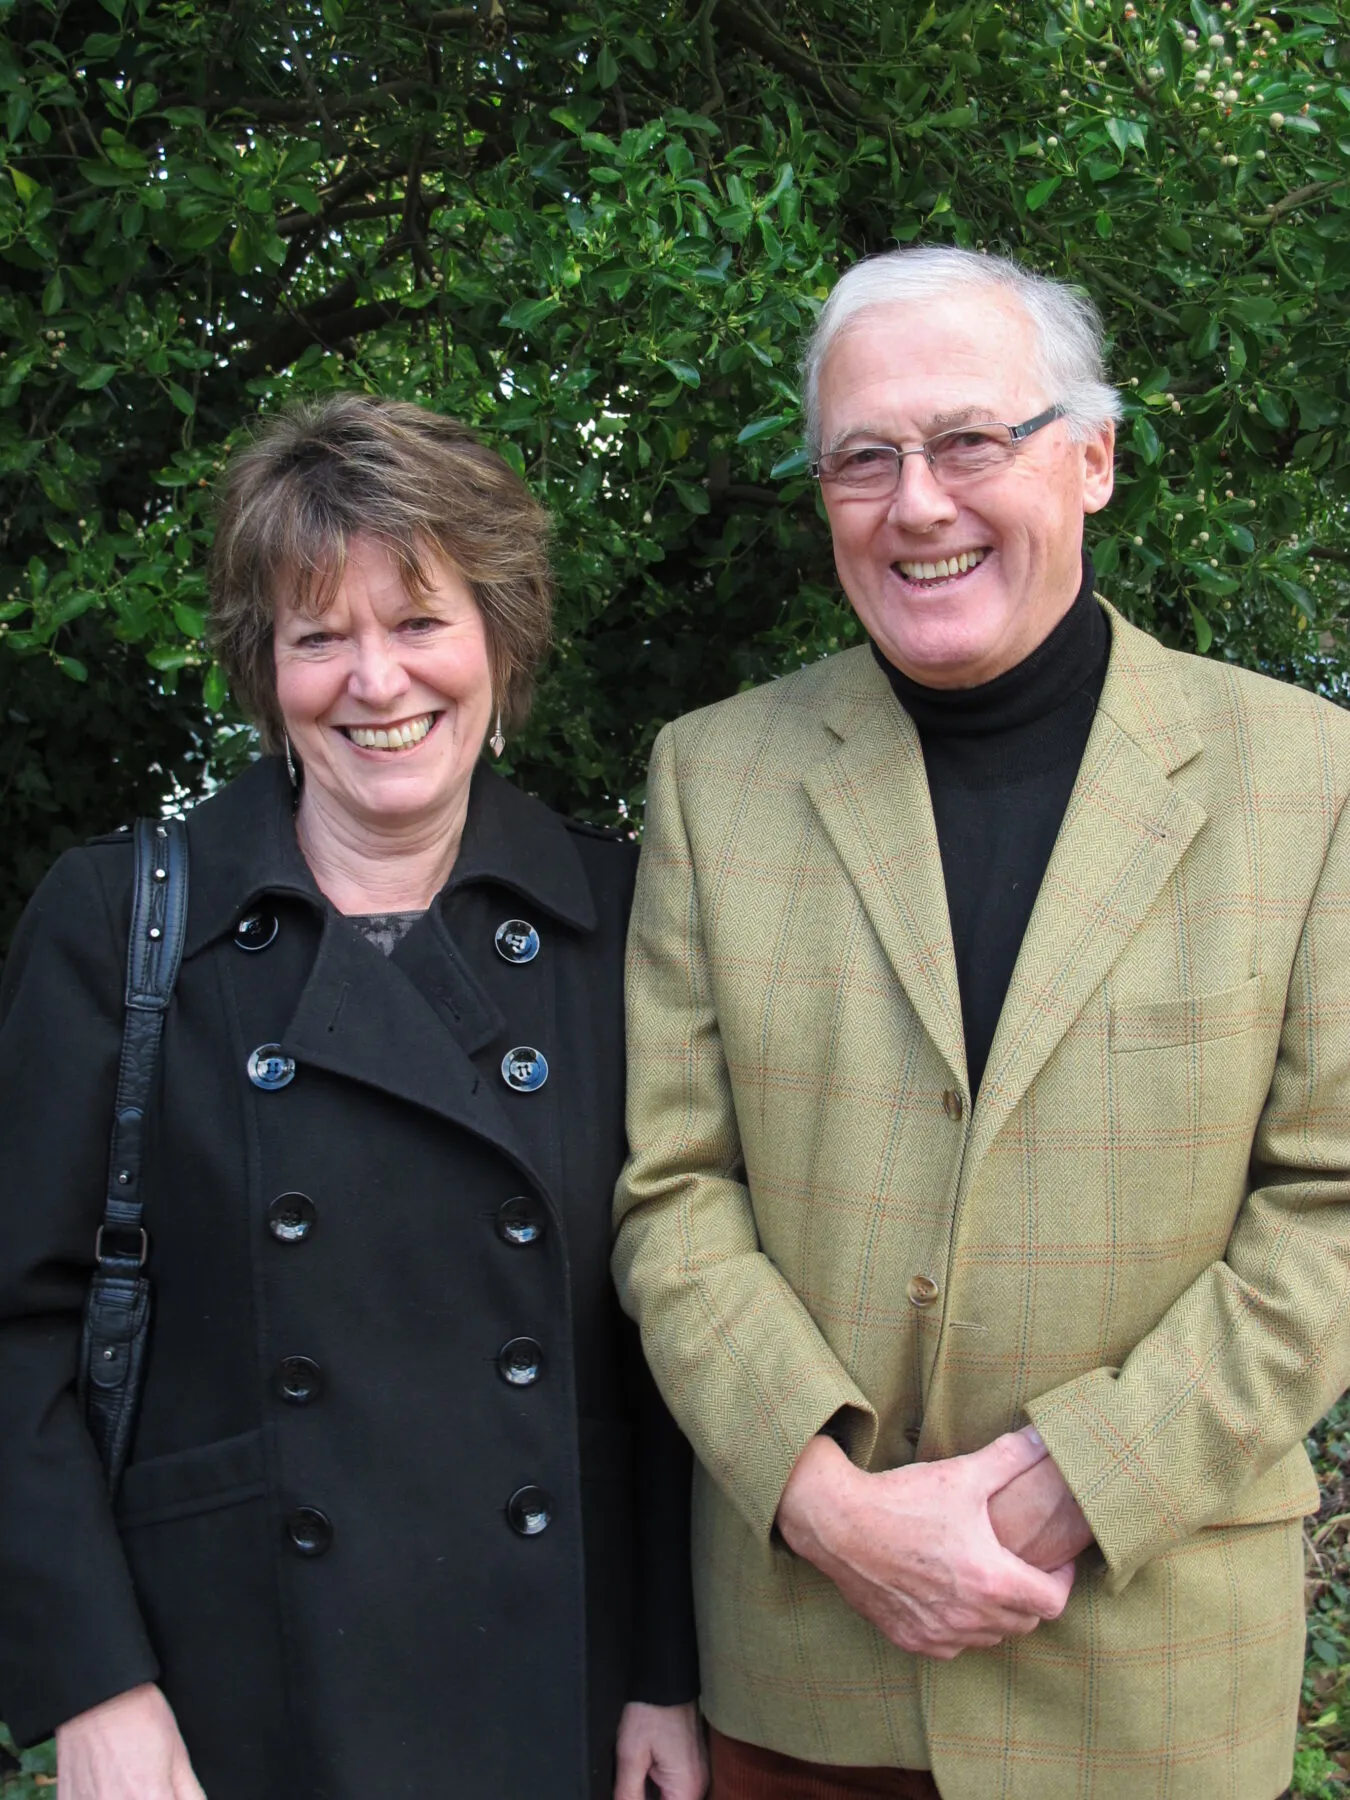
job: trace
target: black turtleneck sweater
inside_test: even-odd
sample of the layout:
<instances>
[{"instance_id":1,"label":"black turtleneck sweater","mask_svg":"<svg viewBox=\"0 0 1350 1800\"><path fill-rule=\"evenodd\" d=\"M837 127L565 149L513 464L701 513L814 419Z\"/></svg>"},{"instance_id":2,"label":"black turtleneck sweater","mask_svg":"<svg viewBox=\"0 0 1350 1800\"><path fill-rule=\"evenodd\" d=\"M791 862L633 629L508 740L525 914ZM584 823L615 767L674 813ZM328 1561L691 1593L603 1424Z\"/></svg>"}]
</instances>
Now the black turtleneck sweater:
<instances>
[{"instance_id":1,"label":"black turtleneck sweater","mask_svg":"<svg viewBox=\"0 0 1350 1800\"><path fill-rule=\"evenodd\" d=\"M1092 594L1093 572L1085 557L1083 585L1068 613L1027 659L986 684L946 691L918 684L893 667L872 647L901 704L914 720L922 745L943 869L956 960L971 1096L976 1096L1024 934L1072 791L1105 679L1110 647L1110 626Z\"/></svg>"}]
</instances>

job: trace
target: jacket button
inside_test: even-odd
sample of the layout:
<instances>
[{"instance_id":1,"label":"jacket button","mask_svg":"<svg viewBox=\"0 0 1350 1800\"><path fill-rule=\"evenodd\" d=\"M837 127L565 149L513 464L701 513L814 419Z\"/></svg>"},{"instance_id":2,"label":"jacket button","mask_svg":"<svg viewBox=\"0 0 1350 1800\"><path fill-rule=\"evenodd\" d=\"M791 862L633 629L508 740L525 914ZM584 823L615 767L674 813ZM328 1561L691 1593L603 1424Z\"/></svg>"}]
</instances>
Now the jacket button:
<instances>
[{"instance_id":1,"label":"jacket button","mask_svg":"<svg viewBox=\"0 0 1350 1800\"><path fill-rule=\"evenodd\" d=\"M916 1308L925 1309L931 1306L938 1297L939 1289L937 1282L927 1275L914 1275L907 1284L908 1299Z\"/></svg>"},{"instance_id":2,"label":"jacket button","mask_svg":"<svg viewBox=\"0 0 1350 1800\"><path fill-rule=\"evenodd\" d=\"M954 1121L958 1121L962 1118L964 1110L964 1103L961 1095L958 1091L949 1089L944 1092L942 1102L944 1111L948 1118Z\"/></svg>"},{"instance_id":3,"label":"jacket button","mask_svg":"<svg viewBox=\"0 0 1350 1800\"><path fill-rule=\"evenodd\" d=\"M273 1389L279 1398L293 1405L306 1405L317 1399L323 1390L324 1378L319 1365L310 1358L302 1356L290 1356L282 1360L273 1374Z\"/></svg>"},{"instance_id":4,"label":"jacket button","mask_svg":"<svg viewBox=\"0 0 1350 1800\"><path fill-rule=\"evenodd\" d=\"M300 1242L309 1235L316 1221L316 1209L309 1197L299 1192L286 1192L275 1198L269 1205L267 1212L268 1229L277 1240L287 1243Z\"/></svg>"},{"instance_id":5,"label":"jacket button","mask_svg":"<svg viewBox=\"0 0 1350 1800\"><path fill-rule=\"evenodd\" d=\"M531 962L540 952L540 939L536 928L528 922L520 919L509 919L499 925L493 938L498 954L509 963L519 965Z\"/></svg>"},{"instance_id":6,"label":"jacket button","mask_svg":"<svg viewBox=\"0 0 1350 1800\"><path fill-rule=\"evenodd\" d=\"M299 1506L286 1517L285 1534L292 1547L302 1556L317 1557L327 1552L332 1544L334 1533L331 1521L321 1510L308 1506Z\"/></svg>"},{"instance_id":7,"label":"jacket button","mask_svg":"<svg viewBox=\"0 0 1350 1800\"><path fill-rule=\"evenodd\" d=\"M296 1064L294 1059L286 1055L279 1044L271 1043L260 1046L252 1051L248 1059L247 1070L249 1079L254 1086L264 1091L276 1091L289 1085L296 1073Z\"/></svg>"},{"instance_id":8,"label":"jacket button","mask_svg":"<svg viewBox=\"0 0 1350 1800\"><path fill-rule=\"evenodd\" d=\"M517 1046L506 1053L501 1064L502 1078L508 1086L516 1092L531 1093L541 1088L547 1080L549 1071L547 1061L542 1052L530 1046Z\"/></svg>"},{"instance_id":9,"label":"jacket button","mask_svg":"<svg viewBox=\"0 0 1350 1800\"><path fill-rule=\"evenodd\" d=\"M552 1520L553 1500L546 1491L536 1485L527 1485L518 1489L508 1500L506 1509L508 1521L514 1531L524 1537L537 1536L547 1529Z\"/></svg>"},{"instance_id":10,"label":"jacket button","mask_svg":"<svg viewBox=\"0 0 1350 1800\"><path fill-rule=\"evenodd\" d=\"M542 1239L547 1227L547 1216L540 1204L530 1196L513 1196L503 1201L497 1209L495 1225L498 1236L509 1245L519 1247L531 1245Z\"/></svg>"},{"instance_id":11,"label":"jacket button","mask_svg":"<svg viewBox=\"0 0 1350 1800\"><path fill-rule=\"evenodd\" d=\"M237 924L234 939L236 946L243 951L254 952L267 948L277 937L279 928L277 917L270 912L255 912L243 916Z\"/></svg>"},{"instance_id":12,"label":"jacket button","mask_svg":"<svg viewBox=\"0 0 1350 1800\"><path fill-rule=\"evenodd\" d=\"M498 1354L497 1365L502 1378L510 1385L520 1387L531 1385L538 1381L543 1371L543 1353L540 1345L530 1337L517 1337L504 1344Z\"/></svg>"}]
</instances>

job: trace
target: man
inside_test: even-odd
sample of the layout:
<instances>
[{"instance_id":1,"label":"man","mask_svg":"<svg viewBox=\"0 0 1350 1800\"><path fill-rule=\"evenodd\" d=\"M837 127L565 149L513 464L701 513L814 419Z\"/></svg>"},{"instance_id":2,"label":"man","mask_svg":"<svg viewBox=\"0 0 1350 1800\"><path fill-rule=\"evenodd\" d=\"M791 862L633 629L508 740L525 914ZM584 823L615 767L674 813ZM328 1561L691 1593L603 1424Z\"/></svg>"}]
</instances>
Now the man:
<instances>
[{"instance_id":1,"label":"man","mask_svg":"<svg viewBox=\"0 0 1350 1800\"><path fill-rule=\"evenodd\" d=\"M1167 651L1094 597L1082 522L1110 500L1116 397L1104 381L1097 316L1078 294L998 259L923 248L880 257L849 272L824 310L806 362L808 423L843 587L872 642L669 726L658 740L630 950L630 1162L619 1190L616 1274L667 1400L698 1452L695 1545L705 1706L713 1730L714 1800L835 1794L1272 1800L1289 1779L1303 1645L1300 1520L1318 1501L1301 1437L1346 1384L1350 1289L1350 965L1350 720L1324 701L1224 664Z\"/></svg>"}]
</instances>

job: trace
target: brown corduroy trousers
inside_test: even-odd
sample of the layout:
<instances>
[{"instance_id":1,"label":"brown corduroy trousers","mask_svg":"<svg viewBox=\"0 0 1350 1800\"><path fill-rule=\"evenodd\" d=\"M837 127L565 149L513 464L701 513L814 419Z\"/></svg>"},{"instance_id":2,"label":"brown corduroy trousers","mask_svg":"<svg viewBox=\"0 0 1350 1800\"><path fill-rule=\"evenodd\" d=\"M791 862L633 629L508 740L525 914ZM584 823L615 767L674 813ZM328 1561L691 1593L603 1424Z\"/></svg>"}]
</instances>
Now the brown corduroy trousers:
<instances>
[{"instance_id":1,"label":"brown corduroy trousers","mask_svg":"<svg viewBox=\"0 0 1350 1800\"><path fill-rule=\"evenodd\" d=\"M836 1766L803 1761L723 1735L710 1725L709 1738L712 1780L708 1800L940 1800L940 1792L930 1772L872 1767Z\"/></svg>"}]
</instances>

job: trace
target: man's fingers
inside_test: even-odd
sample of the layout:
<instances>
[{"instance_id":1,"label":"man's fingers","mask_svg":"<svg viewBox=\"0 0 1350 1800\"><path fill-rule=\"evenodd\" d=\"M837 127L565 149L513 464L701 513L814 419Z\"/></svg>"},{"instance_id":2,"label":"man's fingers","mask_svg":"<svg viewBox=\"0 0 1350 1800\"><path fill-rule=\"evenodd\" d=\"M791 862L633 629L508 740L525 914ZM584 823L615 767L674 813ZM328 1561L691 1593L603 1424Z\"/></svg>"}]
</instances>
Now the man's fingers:
<instances>
[{"instance_id":1,"label":"man's fingers","mask_svg":"<svg viewBox=\"0 0 1350 1800\"><path fill-rule=\"evenodd\" d=\"M1048 1453L1045 1444L1033 1427L1002 1435L980 1450L961 1459L972 1474L976 1475L986 1498L1004 1488L1013 1480L1045 1459Z\"/></svg>"},{"instance_id":2,"label":"man's fingers","mask_svg":"<svg viewBox=\"0 0 1350 1800\"><path fill-rule=\"evenodd\" d=\"M1073 1565L1069 1564L1051 1573L1044 1572L1005 1551L1003 1567L1007 1585L1000 1597L1002 1603L1009 1611L1022 1614L1031 1613L1041 1620L1057 1619L1066 1605L1073 1582Z\"/></svg>"},{"instance_id":3,"label":"man's fingers","mask_svg":"<svg viewBox=\"0 0 1350 1800\"><path fill-rule=\"evenodd\" d=\"M626 1755L621 1751L618 1757L614 1800L644 1800L645 1780L650 1764L649 1758Z\"/></svg>"}]
</instances>

